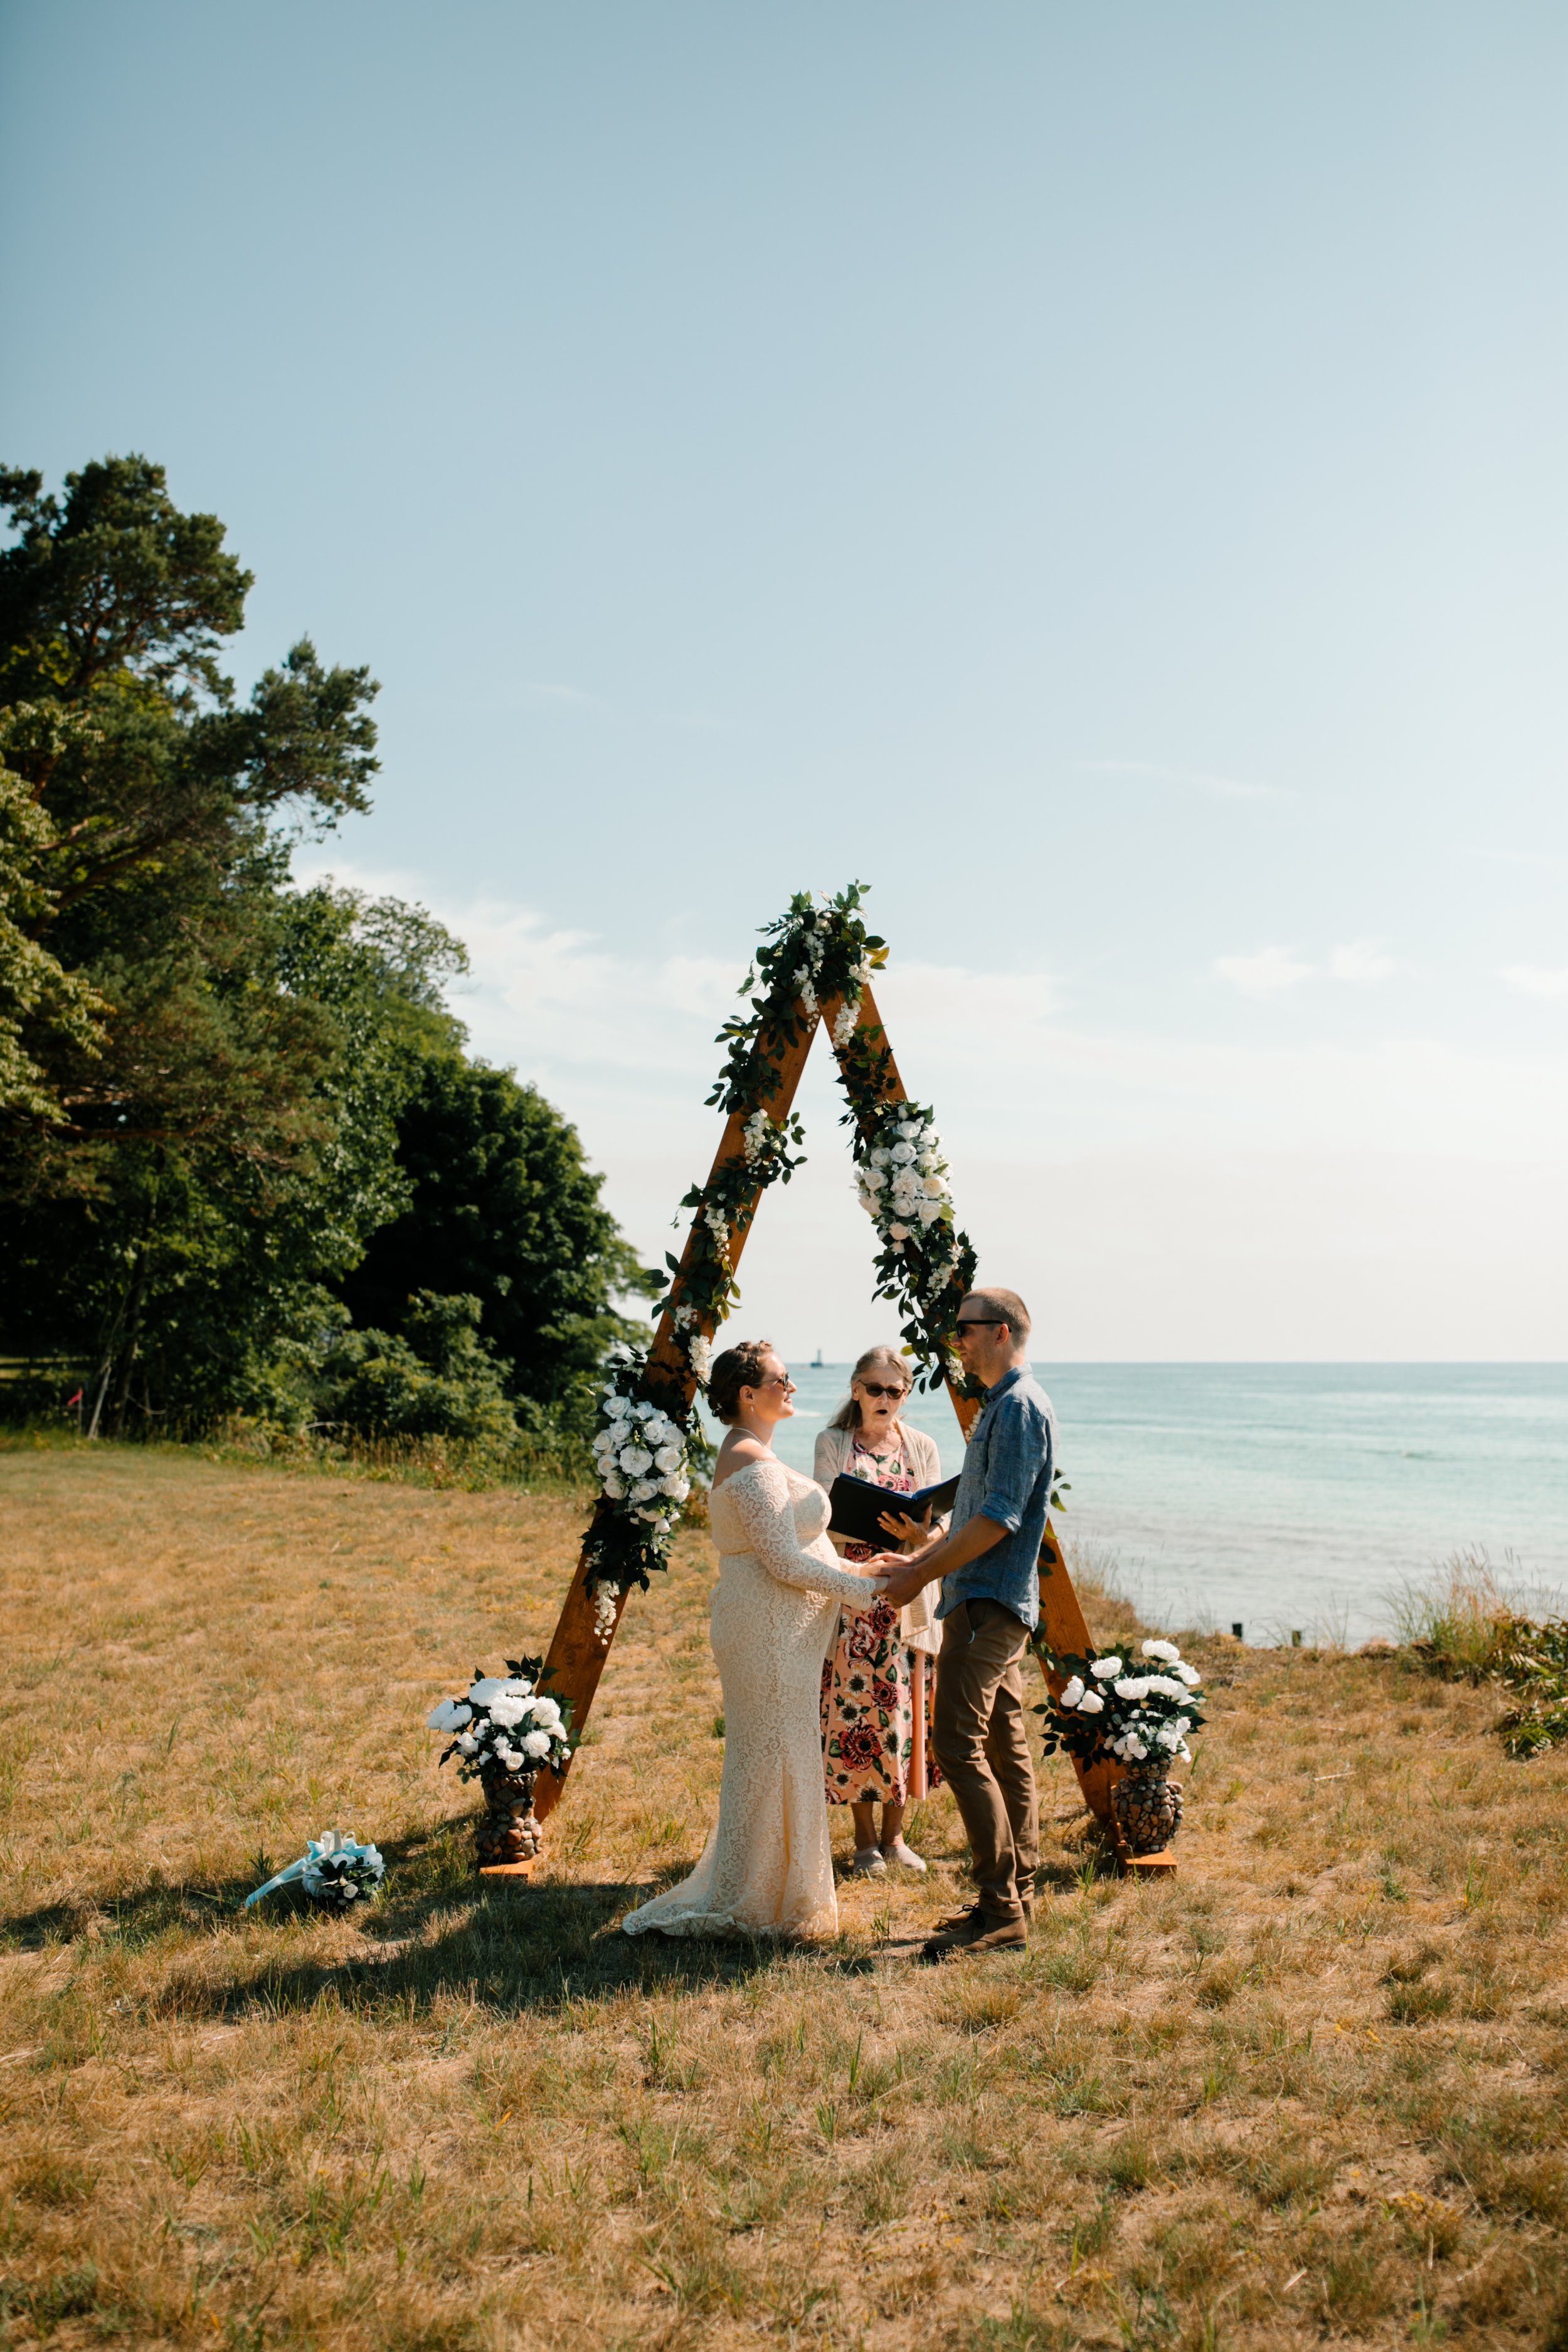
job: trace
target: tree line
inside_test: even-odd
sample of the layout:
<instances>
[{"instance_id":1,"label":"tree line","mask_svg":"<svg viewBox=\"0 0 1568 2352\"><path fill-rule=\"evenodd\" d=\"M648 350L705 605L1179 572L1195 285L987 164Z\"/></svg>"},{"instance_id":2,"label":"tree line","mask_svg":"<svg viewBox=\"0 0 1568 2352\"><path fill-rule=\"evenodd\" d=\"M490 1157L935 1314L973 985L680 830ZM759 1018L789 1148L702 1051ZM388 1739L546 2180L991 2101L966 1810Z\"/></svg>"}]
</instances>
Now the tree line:
<instances>
[{"instance_id":1,"label":"tree line","mask_svg":"<svg viewBox=\"0 0 1568 2352\"><path fill-rule=\"evenodd\" d=\"M302 638L241 698L219 662L253 585L215 516L178 510L160 466L129 456L88 464L51 494L37 471L0 470L10 541L0 556L0 1347L12 1376L0 1388L13 1412L58 1405L79 1388L83 1425L104 1434L181 1433L239 1413L269 1424L489 1440L584 1428L592 1375L626 1324L620 1303L660 1289L616 1226L572 1125L528 1083L471 1056L442 991L467 965L463 945L418 906L290 878L293 849L369 807L376 745L368 669L327 666Z\"/></svg>"}]
</instances>

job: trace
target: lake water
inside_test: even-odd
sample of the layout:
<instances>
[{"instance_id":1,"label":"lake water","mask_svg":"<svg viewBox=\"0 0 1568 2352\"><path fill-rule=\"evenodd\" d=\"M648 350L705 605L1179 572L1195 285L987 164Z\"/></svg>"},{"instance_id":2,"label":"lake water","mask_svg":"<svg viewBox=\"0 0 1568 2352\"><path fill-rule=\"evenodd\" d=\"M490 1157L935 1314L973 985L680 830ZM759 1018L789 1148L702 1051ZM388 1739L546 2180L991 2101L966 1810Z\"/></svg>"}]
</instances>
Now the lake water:
<instances>
[{"instance_id":1,"label":"lake water","mask_svg":"<svg viewBox=\"0 0 1568 2352\"><path fill-rule=\"evenodd\" d=\"M1289 1628L1359 1641L1392 1631L1391 1595L1463 1548L1484 1549L1504 1580L1560 1605L1568 1588L1568 1365L1060 1365L1035 1368L1058 1414L1062 1475L1071 1486L1058 1533L1115 1556L1120 1582L1151 1620L1171 1626L1242 1622L1250 1642L1288 1638ZM846 1394L848 1367L795 1365L797 1416L780 1432L779 1454L809 1473L815 1436ZM941 1394L915 1401L909 1417L937 1437L947 1474L959 1468L963 1446L950 1402Z\"/></svg>"}]
</instances>

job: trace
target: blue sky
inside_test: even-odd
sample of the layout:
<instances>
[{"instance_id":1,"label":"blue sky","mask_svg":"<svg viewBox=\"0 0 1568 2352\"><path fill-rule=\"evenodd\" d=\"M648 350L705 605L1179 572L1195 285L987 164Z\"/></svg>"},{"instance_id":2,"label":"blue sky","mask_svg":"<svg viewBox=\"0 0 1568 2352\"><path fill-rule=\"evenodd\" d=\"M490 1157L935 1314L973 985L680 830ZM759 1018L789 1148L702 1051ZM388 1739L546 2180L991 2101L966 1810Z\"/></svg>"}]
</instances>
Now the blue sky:
<instances>
[{"instance_id":1,"label":"blue sky","mask_svg":"<svg viewBox=\"0 0 1568 2352\"><path fill-rule=\"evenodd\" d=\"M1033 1297L1047 1357L1551 1357L1568 1354L1568 932L1565 215L1568 18L1548 5L819 6L207 5L15 0L0 6L0 444L51 474L110 448L158 457L181 502L218 511L258 581L237 666L247 677L300 632L380 677L384 769L374 816L344 829L315 863L425 899L473 942L472 1034L577 1118L622 1218L647 1249L710 1149L711 1036L754 932L796 887L864 877L895 954L883 998L910 1084L937 1105L983 1265ZM758 1226L741 1319L833 1356L879 1333L825 1077L806 1086L814 1162Z\"/></svg>"}]
</instances>

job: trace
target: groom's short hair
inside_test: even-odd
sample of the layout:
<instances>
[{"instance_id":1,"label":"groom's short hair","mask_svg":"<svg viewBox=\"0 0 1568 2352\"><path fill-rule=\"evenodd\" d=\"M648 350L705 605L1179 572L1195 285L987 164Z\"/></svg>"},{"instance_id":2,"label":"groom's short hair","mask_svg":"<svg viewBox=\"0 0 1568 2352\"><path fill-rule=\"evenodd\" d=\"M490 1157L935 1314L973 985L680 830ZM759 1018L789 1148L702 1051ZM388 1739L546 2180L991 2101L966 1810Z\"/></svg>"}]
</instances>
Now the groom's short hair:
<instances>
[{"instance_id":1,"label":"groom's short hair","mask_svg":"<svg viewBox=\"0 0 1568 2352\"><path fill-rule=\"evenodd\" d=\"M967 1294L960 1307L978 1304L985 1308L987 1319L1007 1323L1016 1344L1026 1342L1031 1331L1031 1319L1022 1298L1013 1290L999 1287L973 1290Z\"/></svg>"}]
</instances>

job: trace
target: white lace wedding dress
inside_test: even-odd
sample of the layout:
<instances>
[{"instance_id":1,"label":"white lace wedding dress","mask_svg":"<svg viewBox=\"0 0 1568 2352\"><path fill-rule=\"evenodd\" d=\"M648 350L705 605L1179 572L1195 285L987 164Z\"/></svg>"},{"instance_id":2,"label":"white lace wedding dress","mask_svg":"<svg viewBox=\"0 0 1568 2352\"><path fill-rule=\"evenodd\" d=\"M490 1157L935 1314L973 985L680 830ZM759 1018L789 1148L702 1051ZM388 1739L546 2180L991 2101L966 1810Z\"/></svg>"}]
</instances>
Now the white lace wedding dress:
<instances>
[{"instance_id":1,"label":"white lace wedding dress","mask_svg":"<svg viewBox=\"0 0 1568 2352\"><path fill-rule=\"evenodd\" d=\"M721 1555L721 1572L711 1602L711 1643L724 1695L725 1750L719 1815L700 1860L690 1877L628 1914L622 1925L633 1936L653 1929L681 1937L743 1933L809 1937L833 1934L837 1923L823 1776L819 1708L822 1667L836 1637L840 1601L867 1602L868 1581L842 1569L826 1532L830 1506L822 1487L774 1459L747 1465L714 1488L710 1520Z\"/></svg>"}]
</instances>

